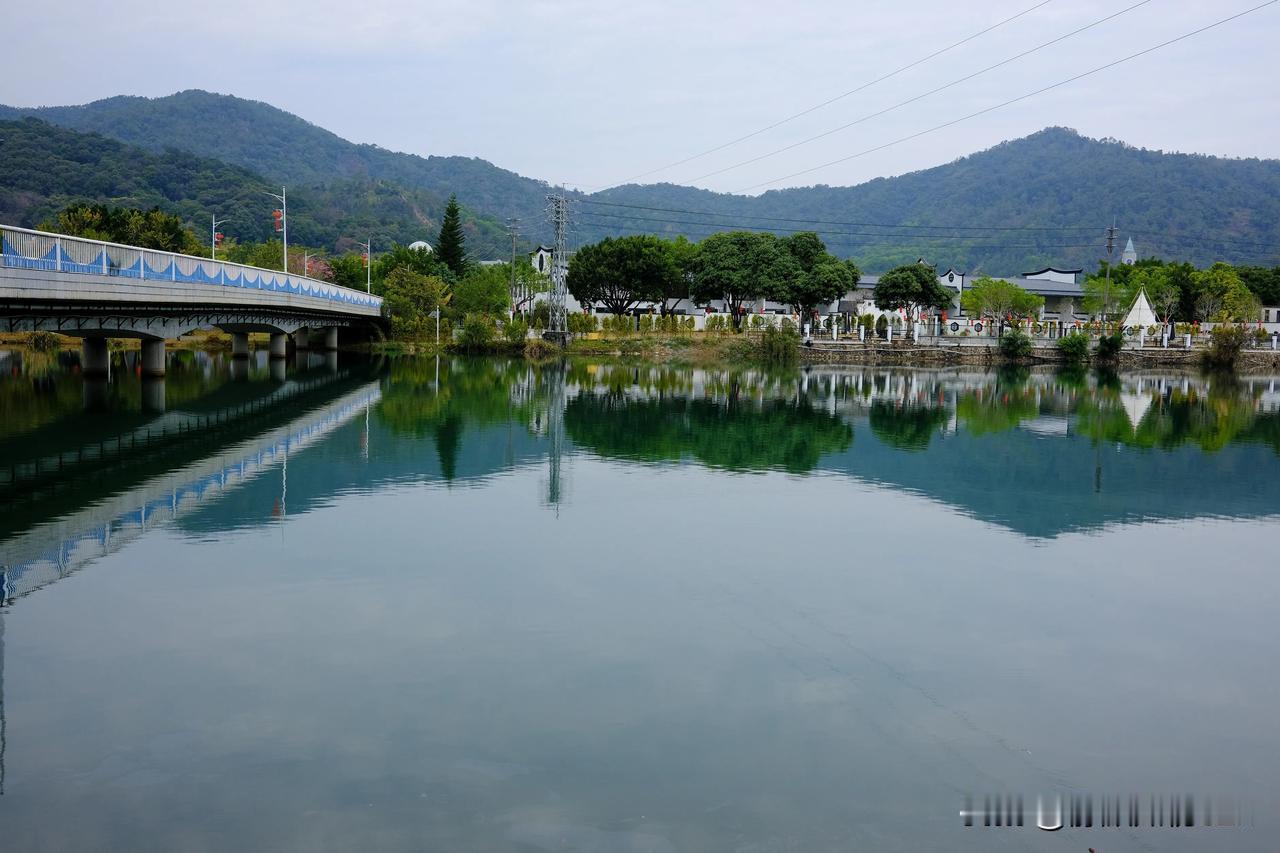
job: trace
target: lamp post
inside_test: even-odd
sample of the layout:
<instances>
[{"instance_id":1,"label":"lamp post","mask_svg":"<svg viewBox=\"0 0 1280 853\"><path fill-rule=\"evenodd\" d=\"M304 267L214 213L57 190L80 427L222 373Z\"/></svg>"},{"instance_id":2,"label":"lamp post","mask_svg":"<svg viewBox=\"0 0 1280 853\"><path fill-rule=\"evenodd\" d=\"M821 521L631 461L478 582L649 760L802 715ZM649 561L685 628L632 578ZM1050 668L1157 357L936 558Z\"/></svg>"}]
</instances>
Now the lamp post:
<instances>
[{"instance_id":1,"label":"lamp post","mask_svg":"<svg viewBox=\"0 0 1280 853\"><path fill-rule=\"evenodd\" d=\"M287 227L287 193L286 188L282 186L282 192L278 195L267 190L266 193L279 201L282 206L279 211L280 215L277 221L279 225L278 229L282 234L283 258L283 271L287 274L288 268Z\"/></svg>"},{"instance_id":2,"label":"lamp post","mask_svg":"<svg viewBox=\"0 0 1280 853\"><path fill-rule=\"evenodd\" d=\"M371 234L367 242L356 241L357 245L361 246L364 250L364 257L367 273L366 289L368 293L371 293L371 275L372 253L371 249L372 239Z\"/></svg>"},{"instance_id":3,"label":"lamp post","mask_svg":"<svg viewBox=\"0 0 1280 853\"><path fill-rule=\"evenodd\" d=\"M219 241L218 239L219 235L217 230L220 225L224 224L230 219L224 219L220 220L216 218L216 214L211 214L211 260L216 260L216 251Z\"/></svg>"},{"instance_id":4,"label":"lamp post","mask_svg":"<svg viewBox=\"0 0 1280 853\"><path fill-rule=\"evenodd\" d=\"M309 261L310 255L308 251L304 251L304 261L303 266L302 273L305 278L309 278Z\"/></svg>"}]
</instances>

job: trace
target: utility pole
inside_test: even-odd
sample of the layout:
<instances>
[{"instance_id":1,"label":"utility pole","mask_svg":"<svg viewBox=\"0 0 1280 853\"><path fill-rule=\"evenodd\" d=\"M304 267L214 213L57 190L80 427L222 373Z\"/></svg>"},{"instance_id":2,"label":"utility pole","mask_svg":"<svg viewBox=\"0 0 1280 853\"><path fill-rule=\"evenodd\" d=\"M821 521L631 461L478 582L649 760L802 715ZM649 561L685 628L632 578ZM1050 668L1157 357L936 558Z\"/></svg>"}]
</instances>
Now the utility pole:
<instances>
[{"instance_id":1,"label":"utility pole","mask_svg":"<svg viewBox=\"0 0 1280 853\"><path fill-rule=\"evenodd\" d=\"M278 200L281 205L277 222L279 227L277 228L282 234L283 258L283 270L287 275L288 271L287 223L287 192L286 188L282 186L282 192L278 195L268 191L267 194Z\"/></svg>"},{"instance_id":2,"label":"utility pole","mask_svg":"<svg viewBox=\"0 0 1280 853\"><path fill-rule=\"evenodd\" d=\"M552 284L549 303L550 307L550 321L547 335L558 343L567 343L568 336L566 310L566 289L565 276L567 268L566 246L568 223L568 200L564 195L554 194L549 197L549 214L555 231L555 244L552 260Z\"/></svg>"},{"instance_id":3,"label":"utility pole","mask_svg":"<svg viewBox=\"0 0 1280 853\"><path fill-rule=\"evenodd\" d=\"M1110 291L1111 269L1112 263L1111 259L1114 251L1116 231L1115 221L1113 216L1113 223L1107 228L1106 244L1107 258L1106 281L1104 292L1103 323L1103 330L1106 331L1107 317L1110 307Z\"/></svg>"},{"instance_id":4,"label":"utility pole","mask_svg":"<svg viewBox=\"0 0 1280 853\"><path fill-rule=\"evenodd\" d=\"M516 269L516 247L518 227L520 220L516 217L511 217L508 222L508 227L511 244L511 257L510 284L509 288L512 308L512 317L516 316L516 305L521 303L523 294L517 292Z\"/></svg>"},{"instance_id":5,"label":"utility pole","mask_svg":"<svg viewBox=\"0 0 1280 853\"><path fill-rule=\"evenodd\" d=\"M219 240L218 227L230 220L226 219L220 220L216 218L216 214L211 214L211 260L216 260L216 251Z\"/></svg>"}]
</instances>

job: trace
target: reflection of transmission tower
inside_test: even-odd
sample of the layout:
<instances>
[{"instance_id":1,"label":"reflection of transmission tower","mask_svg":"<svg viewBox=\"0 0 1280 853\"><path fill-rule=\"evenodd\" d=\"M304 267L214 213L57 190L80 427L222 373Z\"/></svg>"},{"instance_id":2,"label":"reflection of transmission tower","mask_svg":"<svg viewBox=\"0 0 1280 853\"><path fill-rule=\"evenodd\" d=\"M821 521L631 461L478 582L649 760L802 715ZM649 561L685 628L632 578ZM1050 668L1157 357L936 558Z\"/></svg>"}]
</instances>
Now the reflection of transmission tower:
<instances>
[{"instance_id":1,"label":"reflection of transmission tower","mask_svg":"<svg viewBox=\"0 0 1280 853\"><path fill-rule=\"evenodd\" d=\"M0 610L0 797L4 794L6 740L6 717L4 703L4 670L5 650L4 646L5 614ZM2 606L8 594L7 574L5 574L3 586L0 590L0 604Z\"/></svg>"},{"instance_id":2,"label":"reflection of transmission tower","mask_svg":"<svg viewBox=\"0 0 1280 853\"><path fill-rule=\"evenodd\" d=\"M549 301L550 314L548 330L545 337L558 343L566 343L568 337L566 307L567 288L565 280L567 269L566 245L568 222L568 201L562 194L548 196L549 204L548 211L555 231L555 243L552 260L552 283Z\"/></svg>"},{"instance_id":3,"label":"reflection of transmission tower","mask_svg":"<svg viewBox=\"0 0 1280 853\"><path fill-rule=\"evenodd\" d=\"M547 426L549 471L548 498L549 503L558 509L562 496L561 464L564 447L565 367L562 363L547 369L548 391Z\"/></svg>"}]
</instances>

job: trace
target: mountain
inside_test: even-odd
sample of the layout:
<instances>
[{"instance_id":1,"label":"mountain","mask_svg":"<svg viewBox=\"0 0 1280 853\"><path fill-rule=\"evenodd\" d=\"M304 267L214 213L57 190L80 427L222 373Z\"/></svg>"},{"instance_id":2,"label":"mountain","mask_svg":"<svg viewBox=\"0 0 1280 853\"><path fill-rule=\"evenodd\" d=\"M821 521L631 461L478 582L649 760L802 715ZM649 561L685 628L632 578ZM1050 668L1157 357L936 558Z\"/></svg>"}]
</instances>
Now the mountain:
<instances>
[{"instance_id":1,"label":"mountain","mask_svg":"<svg viewBox=\"0 0 1280 853\"><path fill-rule=\"evenodd\" d=\"M30 118L17 121L0 121L0 222L34 227L73 201L90 201L144 208L155 206L183 217L202 237L208 234L211 213L228 220L219 230L238 240L264 240L274 235L270 212L277 204L266 192L279 185L248 169L175 149L155 153L93 133L82 133ZM354 248L354 241L376 235L375 249L387 247L390 242L434 241L447 198L427 189L415 189L365 176L289 188L289 236L293 244L340 250ZM486 257L502 248L506 239L503 225L490 217L469 214L463 217L470 250L478 257Z\"/></svg>"},{"instance_id":2,"label":"mountain","mask_svg":"<svg viewBox=\"0 0 1280 853\"><path fill-rule=\"evenodd\" d=\"M1271 265L1280 261L1280 161L1224 158L1138 149L1114 140L1093 140L1063 128L1050 128L934 168L848 187L818 186L770 191L753 198L667 184L622 186L591 195L574 193L574 243L590 242L611 233L647 232L700 238L714 230L737 227L819 230L835 253L856 258L865 270L876 271L922 256L942 267L954 266L970 272L1015 273L1048 265L1095 267L1102 254L1102 232L1114 216L1123 239L1132 235L1141 255L1208 263L1218 260ZM255 170L274 183L382 182L440 198L454 191L465 206L495 219L518 215L530 240L549 239L544 208L548 185L475 158L409 155L354 143L267 104L198 90L160 98L116 97L81 106L30 108L0 107L0 119L33 115L60 126L99 133L161 154L174 148Z\"/></svg>"}]
</instances>

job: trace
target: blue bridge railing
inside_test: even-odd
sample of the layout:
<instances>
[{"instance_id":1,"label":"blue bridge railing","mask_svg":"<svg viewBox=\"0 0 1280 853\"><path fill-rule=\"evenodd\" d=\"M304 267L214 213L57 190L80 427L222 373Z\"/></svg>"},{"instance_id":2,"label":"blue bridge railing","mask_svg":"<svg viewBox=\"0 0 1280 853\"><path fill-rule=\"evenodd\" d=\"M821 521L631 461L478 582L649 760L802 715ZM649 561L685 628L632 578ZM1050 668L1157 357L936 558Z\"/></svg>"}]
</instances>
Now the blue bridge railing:
<instances>
[{"instance_id":1,"label":"blue bridge railing","mask_svg":"<svg viewBox=\"0 0 1280 853\"><path fill-rule=\"evenodd\" d=\"M224 286L292 294L365 309L362 313L381 312L382 298L371 294L302 276L211 259L128 246L4 225L0 225L0 266L70 274L99 275L150 281Z\"/></svg>"}]
</instances>

